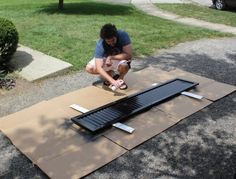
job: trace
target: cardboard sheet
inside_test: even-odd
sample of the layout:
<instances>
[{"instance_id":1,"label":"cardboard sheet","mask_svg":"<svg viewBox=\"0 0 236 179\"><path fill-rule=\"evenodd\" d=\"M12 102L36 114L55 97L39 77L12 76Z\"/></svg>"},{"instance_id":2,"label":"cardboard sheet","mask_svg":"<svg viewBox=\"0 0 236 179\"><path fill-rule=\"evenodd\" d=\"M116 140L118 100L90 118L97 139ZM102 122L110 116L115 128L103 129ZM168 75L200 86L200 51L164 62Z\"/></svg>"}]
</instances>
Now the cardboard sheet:
<instances>
[{"instance_id":1,"label":"cardboard sheet","mask_svg":"<svg viewBox=\"0 0 236 179\"><path fill-rule=\"evenodd\" d=\"M87 109L91 110L106 104L122 98L126 96L127 95L116 95L118 94L111 91L108 91L98 88L94 86L89 86L66 94L49 100L50 103L58 108L61 108L73 117L80 114L79 112L69 107L72 104L77 104Z\"/></svg>"},{"instance_id":2,"label":"cardboard sheet","mask_svg":"<svg viewBox=\"0 0 236 179\"><path fill-rule=\"evenodd\" d=\"M221 83L211 79L201 76L188 72L178 69L173 70L169 72L163 70L157 69L150 67L147 68L135 73L146 77L145 78L146 83L152 84L155 78L158 84L159 83L167 81L172 79L179 78L191 81L198 82L199 84L195 89L190 91L191 92L201 95L209 100L214 101L215 101L235 91L236 90L236 86L229 85L224 83Z\"/></svg>"},{"instance_id":3,"label":"cardboard sheet","mask_svg":"<svg viewBox=\"0 0 236 179\"><path fill-rule=\"evenodd\" d=\"M125 132L118 129L114 128L105 132L104 135L105 136L116 143L129 150L146 141L152 137L160 133L175 124L178 119L175 119L171 117L154 106L153 108L148 111L135 116L128 120L124 122L123 123L135 129L135 131L131 134Z\"/></svg>"},{"instance_id":4,"label":"cardboard sheet","mask_svg":"<svg viewBox=\"0 0 236 179\"><path fill-rule=\"evenodd\" d=\"M150 110L140 114L124 122L126 124L136 130L131 134L125 132L115 128L107 131L104 135L116 143L129 150L142 143L154 136L158 134L190 115L202 109L212 103L212 102L206 99L198 100L194 99L184 96L179 96L155 107ZM185 72L181 70L175 70L175 74L172 70L172 73L157 69L147 68L137 73L140 75L145 76L145 82L148 84L152 84L154 81L158 83L157 81L162 82L177 78L181 78L192 81L196 81L200 84L200 88L205 85L206 85L215 81L209 79Z\"/></svg>"},{"instance_id":5,"label":"cardboard sheet","mask_svg":"<svg viewBox=\"0 0 236 179\"><path fill-rule=\"evenodd\" d=\"M188 72L183 71L179 69L177 69L172 71L169 73L175 75L178 77L192 81L195 81L199 83L199 85L194 89L190 91L192 92L201 95L208 99L212 101L215 101L235 91L236 89L236 87L225 83L221 83L211 79L193 74Z\"/></svg>"},{"instance_id":6,"label":"cardboard sheet","mask_svg":"<svg viewBox=\"0 0 236 179\"><path fill-rule=\"evenodd\" d=\"M128 72L124 79L127 85L128 85L128 89L126 90L116 90L116 92L112 92L118 95L130 95L143 90L150 87L153 83L157 83L159 82L155 80L157 79L151 78L147 75L146 77L146 74L141 74L132 72ZM102 89L109 91L111 91L112 90L105 86L103 86L102 82L99 83L95 82L94 85L99 88Z\"/></svg>"},{"instance_id":7,"label":"cardboard sheet","mask_svg":"<svg viewBox=\"0 0 236 179\"><path fill-rule=\"evenodd\" d=\"M196 87L199 88L203 87L209 84L214 82L214 80L201 76L188 72L178 69L176 69L174 70L169 72L170 75L175 76L175 78L180 78L191 81L197 82L200 84Z\"/></svg>"},{"instance_id":8,"label":"cardboard sheet","mask_svg":"<svg viewBox=\"0 0 236 179\"><path fill-rule=\"evenodd\" d=\"M145 79L148 83L152 83L155 79L157 82L157 83L161 83L177 78L179 78L195 82L199 83L198 87L202 87L214 82L214 80L204 77L196 75L192 73L184 71L180 69L176 69L169 72L163 70L150 67L147 68L137 72L136 73L141 75L145 75Z\"/></svg>"},{"instance_id":9,"label":"cardboard sheet","mask_svg":"<svg viewBox=\"0 0 236 179\"><path fill-rule=\"evenodd\" d=\"M114 101L119 99L125 97L124 95L115 95L117 94L111 91L106 91L102 89L99 89L93 86L90 86L85 88L74 91L69 93L52 99L48 101L43 101L28 108L22 110L18 112L4 117L0 119L0 129L3 130L10 128L15 128L19 125L35 120L35 118L39 118L44 116L44 114L50 113L55 110L60 109L68 113L68 118L81 114L73 109L72 109L68 107L72 104L79 104L84 107L90 110Z\"/></svg>"},{"instance_id":10,"label":"cardboard sheet","mask_svg":"<svg viewBox=\"0 0 236 179\"><path fill-rule=\"evenodd\" d=\"M0 124L0 129L9 137L13 144L27 156L34 163L44 170L45 167L50 161L63 155L68 156L74 159L75 164L79 163L79 167L74 171L67 172L71 169L69 165L65 165L64 158L60 164L64 167L60 170L56 167L53 175L60 176L59 172L66 174L66 178L70 178L75 175L80 177L87 174L118 157L126 151L112 142L100 135L94 136L90 134L71 122L70 118L81 113L70 108L68 106L74 103L80 104L79 103L89 109L92 109L121 98L121 96L114 96L114 93L108 92L93 86L91 86L55 98L51 100L42 102L31 107L11 115L2 118ZM98 158L101 160L91 159L87 161L86 156L89 149ZM104 149L98 149L96 145L100 146L104 144ZM103 153L99 150L109 151ZM76 161L78 156L80 156L80 160ZM45 170L46 173L51 176L49 172Z\"/></svg>"},{"instance_id":11,"label":"cardboard sheet","mask_svg":"<svg viewBox=\"0 0 236 179\"><path fill-rule=\"evenodd\" d=\"M163 70L151 67L147 67L149 68L146 68L140 71L136 72L135 73L139 75L144 77L144 80L147 81L145 82L149 84L156 83L162 83L176 78L176 75Z\"/></svg>"},{"instance_id":12,"label":"cardboard sheet","mask_svg":"<svg viewBox=\"0 0 236 179\"><path fill-rule=\"evenodd\" d=\"M148 111L140 114L126 121L126 124L136 129L133 134L129 134L114 128L108 130L103 134L93 136L70 121L70 118L82 114L68 107L72 104L77 104L90 110L101 106L150 87L154 83L164 82L179 77L200 83L195 91L205 97L214 101L234 91L235 87L221 83L180 70L176 70L169 72L149 68L136 73L129 72L125 79L129 87L128 90L123 91L119 90L114 92L109 89L103 89L101 84L84 88L37 104L23 110L0 119L0 128L10 139L13 143L48 175L53 178L78 178L84 176L106 164L126 152L125 148L129 150L142 143L173 125L182 119L198 111L212 103L212 102L206 99L200 100L193 99L182 95L175 98L155 107Z\"/></svg>"},{"instance_id":13,"label":"cardboard sheet","mask_svg":"<svg viewBox=\"0 0 236 179\"><path fill-rule=\"evenodd\" d=\"M28 122L22 123L18 125L13 128L4 129L2 130L11 140L13 144L17 146L20 150L32 159L35 164L42 156L43 151L47 151L56 145L59 145L63 141L67 140L76 135L77 135L77 132L71 129L72 123L69 116L61 109L55 109L57 110L45 111L41 111L42 114L37 117L32 117L33 119ZM47 153L47 156L56 155L60 154L62 148L57 149Z\"/></svg>"},{"instance_id":14,"label":"cardboard sheet","mask_svg":"<svg viewBox=\"0 0 236 179\"><path fill-rule=\"evenodd\" d=\"M202 100L195 99L181 95L157 106L157 108L158 108L166 113L172 115L170 116L174 116L175 119L181 119L185 118L198 111L204 108L212 103L212 102L206 99L200 99ZM177 120L176 122L178 122Z\"/></svg>"},{"instance_id":15,"label":"cardboard sheet","mask_svg":"<svg viewBox=\"0 0 236 179\"><path fill-rule=\"evenodd\" d=\"M0 118L0 130L4 130L3 131L10 128L14 128L24 123L29 122L32 120L34 120L35 117L39 117L42 115L42 111L44 111L48 109L51 105L46 101L42 101L42 102L36 104L30 107L24 109L13 114L11 114L7 116Z\"/></svg>"},{"instance_id":16,"label":"cardboard sheet","mask_svg":"<svg viewBox=\"0 0 236 179\"><path fill-rule=\"evenodd\" d=\"M224 96L228 95L233 92L236 91L236 86L229 85L224 83L216 82L218 81L213 81L213 82L206 85L201 88L197 88L192 90L190 90L194 93L202 95L206 98L212 101L216 101L217 100L224 97Z\"/></svg>"},{"instance_id":17,"label":"cardboard sheet","mask_svg":"<svg viewBox=\"0 0 236 179\"><path fill-rule=\"evenodd\" d=\"M198 100L194 99L184 96L178 96L164 103L159 105L144 113L142 113L126 121L125 124L135 129L134 134L129 134L118 129L113 128L113 129L106 132L105 136L110 139L116 143L129 150L142 143L165 130L178 122L183 119L204 108L212 103L212 102L206 99Z\"/></svg>"},{"instance_id":18,"label":"cardboard sheet","mask_svg":"<svg viewBox=\"0 0 236 179\"><path fill-rule=\"evenodd\" d=\"M128 90L122 91L123 90L118 90L118 92L125 93L123 94L129 95L136 92L141 91L149 87L154 83L158 84L177 78L179 78L195 82L198 82L199 84L196 89L199 91L203 87L215 82L214 80L204 77L200 76L178 69L173 70L169 72L151 67L149 67L137 72L130 72L126 75L125 80L129 87ZM95 85L96 87L102 88L109 91L111 89L107 89L109 88L103 86L101 82Z\"/></svg>"},{"instance_id":19,"label":"cardboard sheet","mask_svg":"<svg viewBox=\"0 0 236 179\"><path fill-rule=\"evenodd\" d=\"M75 150L65 153L62 155L54 158L49 161L42 161L38 163L38 166L49 175L49 177L57 179L63 179L72 178L76 179L84 176L101 167L114 159L118 157L126 152L126 150L115 144L109 140L103 137L99 138L99 139L89 142L84 145L80 147L78 146ZM75 145L77 145L75 141L71 142Z\"/></svg>"}]
</instances>

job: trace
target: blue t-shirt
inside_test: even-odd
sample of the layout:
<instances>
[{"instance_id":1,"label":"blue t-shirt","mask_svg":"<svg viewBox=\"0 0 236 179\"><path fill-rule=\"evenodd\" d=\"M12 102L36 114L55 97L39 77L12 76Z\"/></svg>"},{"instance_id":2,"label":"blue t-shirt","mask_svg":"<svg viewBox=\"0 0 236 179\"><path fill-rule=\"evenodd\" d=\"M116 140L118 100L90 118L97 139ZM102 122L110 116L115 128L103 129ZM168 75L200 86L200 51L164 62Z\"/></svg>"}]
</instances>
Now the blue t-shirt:
<instances>
[{"instance_id":1,"label":"blue t-shirt","mask_svg":"<svg viewBox=\"0 0 236 179\"><path fill-rule=\"evenodd\" d=\"M101 58L106 57L112 55L116 55L122 53L123 47L130 44L131 42L131 41L127 32L119 30L118 29L118 34L117 41L116 45L113 47L109 45L104 41L106 40L101 39L97 42L95 52L95 58Z\"/></svg>"}]
</instances>

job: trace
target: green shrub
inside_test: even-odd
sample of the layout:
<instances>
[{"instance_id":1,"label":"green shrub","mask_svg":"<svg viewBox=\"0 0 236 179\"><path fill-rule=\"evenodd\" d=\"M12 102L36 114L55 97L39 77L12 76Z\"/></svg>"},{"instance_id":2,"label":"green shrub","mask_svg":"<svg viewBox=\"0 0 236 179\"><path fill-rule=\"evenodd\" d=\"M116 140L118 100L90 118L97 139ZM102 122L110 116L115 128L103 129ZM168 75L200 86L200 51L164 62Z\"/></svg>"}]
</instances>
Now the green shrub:
<instances>
[{"instance_id":1,"label":"green shrub","mask_svg":"<svg viewBox=\"0 0 236 179\"><path fill-rule=\"evenodd\" d=\"M2 18L0 18L0 66L9 62L11 58L16 51L19 37L18 38L18 33L13 23L10 21L6 19Z\"/></svg>"}]
</instances>

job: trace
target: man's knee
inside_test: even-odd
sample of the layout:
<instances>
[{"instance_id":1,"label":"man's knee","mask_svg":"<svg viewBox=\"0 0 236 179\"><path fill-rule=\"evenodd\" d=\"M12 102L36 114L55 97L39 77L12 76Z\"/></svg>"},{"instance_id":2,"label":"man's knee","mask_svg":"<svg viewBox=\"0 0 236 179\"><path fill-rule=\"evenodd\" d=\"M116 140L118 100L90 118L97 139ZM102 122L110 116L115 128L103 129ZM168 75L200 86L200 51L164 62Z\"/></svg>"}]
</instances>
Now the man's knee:
<instances>
[{"instance_id":1,"label":"man's knee","mask_svg":"<svg viewBox=\"0 0 236 179\"><path fill-rule=\"evenodd\" d=\"M89 73L93 74L97 74L96 70L94 66L90 64L87 64L86 67L86 71Z\"/></svg>"},{"instance_id":2,"label":"man's knee","mask_svg":"<svg viewBox=\"0 0 236 179\"><path fill-rule=\"evenodd\" d=\"M119 65L118 70L120 73L124 73L128 72L129 68L128 64L127 63L123 63Z\"/></svg>"}]
</instances>

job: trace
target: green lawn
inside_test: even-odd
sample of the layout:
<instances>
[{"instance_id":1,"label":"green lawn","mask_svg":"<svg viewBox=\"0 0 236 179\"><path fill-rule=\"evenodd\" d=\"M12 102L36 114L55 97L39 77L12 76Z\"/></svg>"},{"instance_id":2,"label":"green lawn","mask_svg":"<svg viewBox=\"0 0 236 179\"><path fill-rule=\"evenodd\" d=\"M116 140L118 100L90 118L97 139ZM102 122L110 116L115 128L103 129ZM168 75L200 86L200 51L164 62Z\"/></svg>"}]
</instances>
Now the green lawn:
<instances>
[{"instance_id":1,"label":"green lawn","mask_svg":"<svg viewBox=\"0 0 236 179\"><path fill-rule=\"evenodd\" d=\"M57 4L58 0L42 0L38 1L28 0L1 0L0 11L0 16L10 19L16 26L20 35L20 43L66 61L74 65L74 70L79 70L83 68L87 62L93 55L96 42L99 37L99 32L102 25L109 22L114 23L120 29L124 29L130 34L134 47L135 55L149 55L158 49L167 48L181 42L203 38L209 38L226 36L228 35L199 28L191 27L154 17L146 15L135 9L132 5L128 6L114 5L94 2L90 0L83 1L79 0L65 0L65 10L61 11L57 10Z\"/></svg>"},{"instance_id":2,"label":"green lawn","mask_svg":"<svg viewBox=\"0 0 236 179\"><path fill-rule=\"evenodd\" d=\"M177 14L181 16L190 17L203 20L210 22L224 24L236 27L236 11L221 11L217 10L207 7L200 6L191 4L156 4L158 8Z\"/></svg>"}]
</instances>

